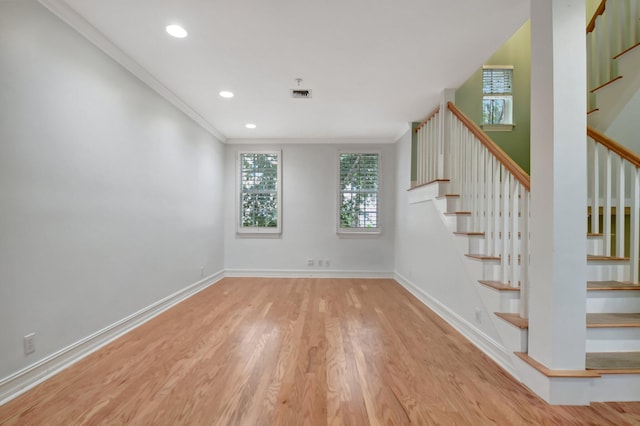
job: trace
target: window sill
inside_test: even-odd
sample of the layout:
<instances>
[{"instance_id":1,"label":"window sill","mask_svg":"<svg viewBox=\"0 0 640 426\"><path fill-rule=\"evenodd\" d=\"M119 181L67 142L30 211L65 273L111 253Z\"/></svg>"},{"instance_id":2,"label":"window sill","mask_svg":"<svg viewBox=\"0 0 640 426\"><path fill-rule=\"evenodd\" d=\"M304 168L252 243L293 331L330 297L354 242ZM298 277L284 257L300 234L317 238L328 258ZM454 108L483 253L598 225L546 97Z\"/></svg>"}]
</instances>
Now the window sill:
<instances>
[{"instance_id":1,"label":"window sill","mask_svg":"<svg viewBox=\"0 0 640 426\"><path fill-rule=\"evenodd\" d=\"M254 229L236 229L236 236L239 238L281 238L281 234L282 234L280 229L261 229L258 228Z\"/></svg>"},{"instance_id":2,"label":"window sill","mask_svg":"<svg viewBox=\"0 0 640 426\"><path fill-rule=\"evenodd\" d=\"M514 130L515 124L484 124L480 127L486 132L510 132Z\"/></svg>"},{"instance_id":3,"label":"window sill","mask_svg":"<svg viewBox=\"0 0 640 426\"><path fill-rule=\"evenodd\" d=\"M347 238L355 238L364 237L362 238L371 237L376 237L380 236L382 232L382 228L375 228L372 230L368 230L364 229L360 230L338 230L337 235L342 238L342 237Z\"/></svg>"}]
</instances>

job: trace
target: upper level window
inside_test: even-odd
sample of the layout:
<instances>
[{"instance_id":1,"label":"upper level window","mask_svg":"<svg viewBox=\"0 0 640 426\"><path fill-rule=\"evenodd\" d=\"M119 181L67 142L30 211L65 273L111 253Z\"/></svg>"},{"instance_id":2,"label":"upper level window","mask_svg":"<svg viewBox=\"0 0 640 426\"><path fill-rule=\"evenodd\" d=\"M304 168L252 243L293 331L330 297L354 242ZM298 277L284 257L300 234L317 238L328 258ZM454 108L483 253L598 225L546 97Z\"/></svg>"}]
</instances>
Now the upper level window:
<instances>
[{"instance_id":1,"label":"upper level window","mask_svg":"<svg viewBox=\"0 0 640 426\"><path fill-rule=\"evenodd\" d=\"M510 130L513 126L513 98L512 94L513 80L513 66L483 66L483 99L482 104L483 116L482 120L485 130L498 130L502 125L505 130Z\"/></svg>"},{"instance_id":2,"label":"upper level window","mask_svg":"<svg viewBox=\"0 0 640 426\"><path fill-rule=\"evenodd\" d=\"M379 185L379 153L339 153L339 221L338 232L380 232L379 201L378 191Z\"/></svg>"},{"instance_id":3,"label":"upper level window","mask_svg":"<svg viewBox=\"0 0 640 426\"><path fill-rule=\"evenodd\" d=\"M242 233L281 233L281 153L277 151L238 152L239 188L238 192L239 196L239 211L237 232Z\"/></svg>"}]
</instances>

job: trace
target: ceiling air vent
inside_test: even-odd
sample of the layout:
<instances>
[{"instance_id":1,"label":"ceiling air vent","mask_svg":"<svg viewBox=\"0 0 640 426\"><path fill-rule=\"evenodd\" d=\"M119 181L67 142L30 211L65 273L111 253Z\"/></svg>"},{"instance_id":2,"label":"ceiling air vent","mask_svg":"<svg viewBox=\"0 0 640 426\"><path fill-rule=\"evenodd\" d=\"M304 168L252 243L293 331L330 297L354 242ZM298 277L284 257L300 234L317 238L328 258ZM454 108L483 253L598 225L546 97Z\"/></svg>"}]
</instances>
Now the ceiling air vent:
<instances>
[{"instance_id":1,"label":"ceiling air vent","mask_svg":"<svg viewBox=\"0 0 640 426\"><path fill-rule=\"evenodd\" d=\"M312 94L311 90L293 89L292 88L290 92L292 98L311 98Z\"/></svg>"}]
</instances>

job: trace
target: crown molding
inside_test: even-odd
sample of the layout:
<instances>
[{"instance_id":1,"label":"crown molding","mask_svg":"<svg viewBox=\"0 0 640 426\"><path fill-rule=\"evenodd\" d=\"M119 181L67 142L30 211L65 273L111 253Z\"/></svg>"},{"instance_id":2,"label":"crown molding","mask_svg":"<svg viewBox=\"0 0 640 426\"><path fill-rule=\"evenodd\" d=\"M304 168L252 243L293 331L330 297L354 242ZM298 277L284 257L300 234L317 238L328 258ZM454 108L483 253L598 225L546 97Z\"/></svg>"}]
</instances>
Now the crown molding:
<instances>
[{"instance_id":1,"label":"crown molding","mask_svg":"<svg viewBox=\"0 0 640 426\"><path fill-rule=\"evenodd\" d=\"M226 142L227 138L205 119L143 67L123 51L83 17L62 0L38 0L42 5L100 49L131 73L190 118L200 126L222 142Z\"/></svg>"}]
</instances>

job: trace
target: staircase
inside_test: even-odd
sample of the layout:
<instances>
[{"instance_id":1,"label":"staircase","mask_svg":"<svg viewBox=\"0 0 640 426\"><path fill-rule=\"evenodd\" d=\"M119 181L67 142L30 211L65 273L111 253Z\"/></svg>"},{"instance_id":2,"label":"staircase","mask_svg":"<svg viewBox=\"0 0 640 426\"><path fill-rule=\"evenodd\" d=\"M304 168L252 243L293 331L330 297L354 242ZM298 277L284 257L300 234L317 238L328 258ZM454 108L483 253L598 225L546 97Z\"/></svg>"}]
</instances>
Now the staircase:
<instances>
[{"instance_id":1,"label":"staircase","mask_svg":"<svg viewBox=\"0 0 640 426\"><path fill-rule=\"evenodd\" d=\"M512 365L507 367L516 377L524 364L549 377L592 378L591 401L640 401L640 157L602 134L640 87L640 8L638 0L610 0L602 2L587 29L589 99L587 140L589 177L588 198L585 203L589 226L587 230L586 335L585 371L557 373L546 368L527 356L528 322L529 177L470 120L451 103L435 109L417 128L417 191L423 192L422 200L431 200L438 210L443 224L451 232L470 276L477 280L478 291L486 308L495 314L492 321L500 337L505 352L510 353Z\"/></svg>"},{"instance_id":2,"label":"staircase","mask_svg":"<svg viewBox=\"0 0 640 426\"><path fill-rule=\"evenodd\" d=\"M439 166L447 169L450 179L437 178L438 172L419 171L418 177L429 181L413 190L425 194L422 199L432 201L439 212L443 224L451 233L469 275L477 280L478 292L486 309L495 313L492 321L501 339L504 351L510 354L512 365L507 368L518 378L522 361L550 378L559 373L547 369L527 356L528 324L527 316L529 183L527 175L504 154L478 127L450 102L444 114L438 108L418 130L424 134L418 138L419 152L442 157L440 161L431 161L426 165L430 170ZM594 379L590 401L640 401L640 288L637 284L638 268L637 249L632 261L625 253L625 247L638 246L637 238L631 241L615 234L614 230L625 228L624 216L616 213L627 210L626 197L610 197L614 202L601 200L602 196L630 186L636 194L636 200L640 200L640 174L635 162L640 166L640 157L631 158L631 162L616 153L624 149L608 139L603 146L600 141L604 136L590 128L591 162L607 157L607 164L622 164L621 168L601 167L593 182L603 180L605 185L591 185L589 206L584 213L591 216L586 257L588 270L586 318L586 370L574 372L575 376ZM450 133L447 138L433 138L437 134L432 127L442 128L442 121L446 122ZM636 214L625 223L634 229L633 236L638 234L640 217ZM559 377L567 378L567 372L563 371ZM632 175L637 184L629 184ZM616 207L617 198L624 204Z\"/></svg>"},{"instance_id":3,"label":"staircase","mask_svg":"<svg viewBox=\"0 0 640 426\"><path fill-rule=\"evenodd\" d=\"M602 2L587 27L587 47L588 85L589 89L588 122L589 126L600 131L606 131L633 96L640 88L640 19L640 6L638 0L609 0Z\"/></svg>"}]
</instances>

